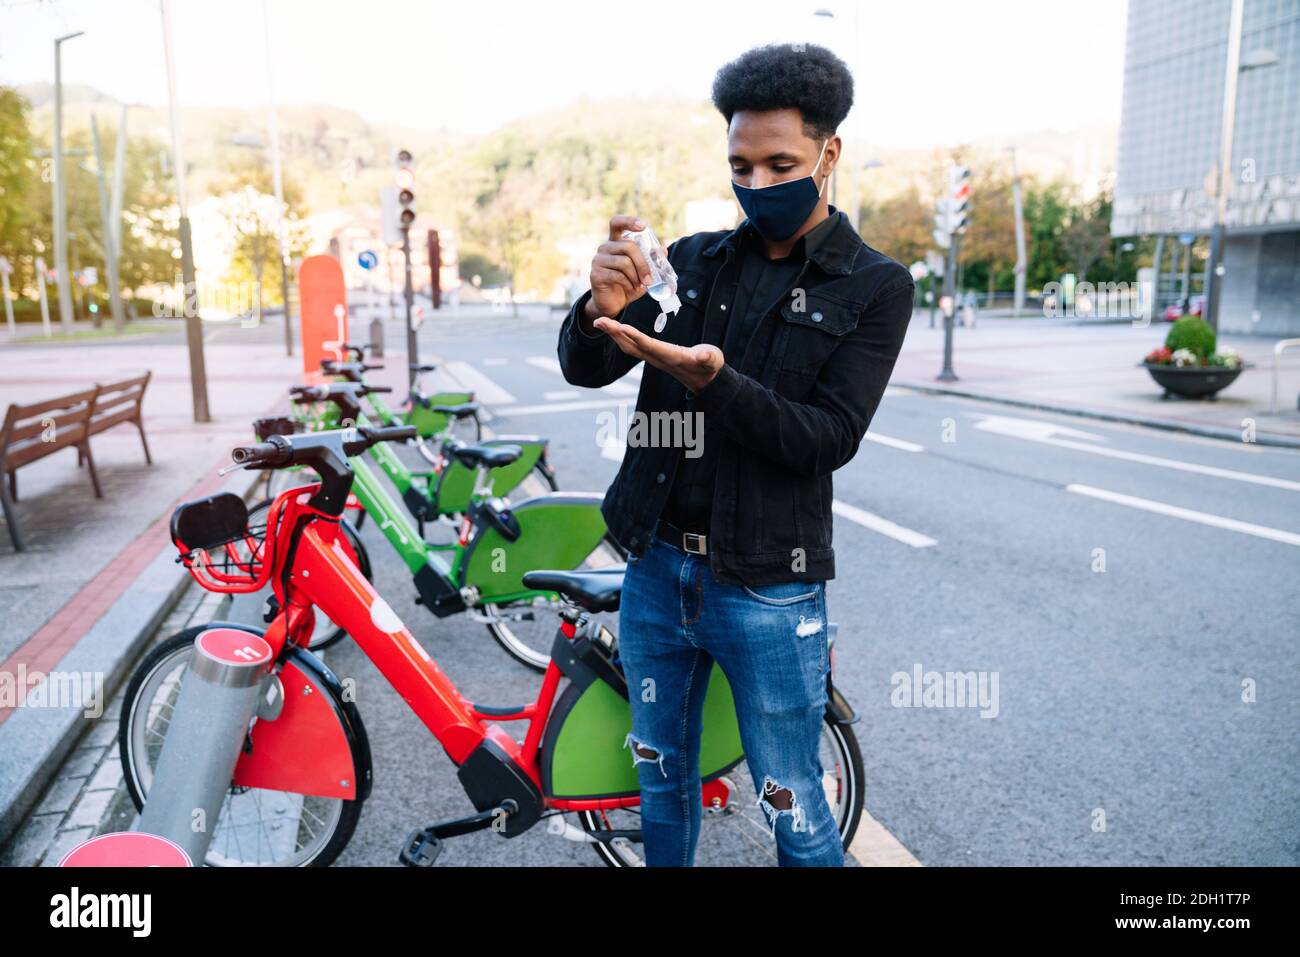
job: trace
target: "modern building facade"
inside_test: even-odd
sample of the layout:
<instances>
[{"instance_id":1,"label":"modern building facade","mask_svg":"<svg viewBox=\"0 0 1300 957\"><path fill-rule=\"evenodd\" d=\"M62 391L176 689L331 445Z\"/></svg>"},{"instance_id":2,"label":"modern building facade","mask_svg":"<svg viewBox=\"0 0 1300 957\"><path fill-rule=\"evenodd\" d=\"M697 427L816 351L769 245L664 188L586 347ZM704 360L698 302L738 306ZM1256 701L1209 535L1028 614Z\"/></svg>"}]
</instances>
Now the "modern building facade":
<instances>
[{"instance_id":1,"label":"modern building facade","mask_svg":"<svg viewBox=\"0 0 1300 957\"><path fill-rule=\"evenodd\" d=\"M1163 236L1161 271L1179 274L1178 256L1192 238L1208 236L1215 214L1215 173L1219 159L1232 0L1129 0L1125 74L1112 232L1115 237ZM1226 223L1225 267L1219 322L1221 332L1300 336L1300 0L1244 0L1241 53L1246 69L1238 74L1235 130ZM1256 61L1272 65L1249 68Z\"/></svg>"}]
</instances>

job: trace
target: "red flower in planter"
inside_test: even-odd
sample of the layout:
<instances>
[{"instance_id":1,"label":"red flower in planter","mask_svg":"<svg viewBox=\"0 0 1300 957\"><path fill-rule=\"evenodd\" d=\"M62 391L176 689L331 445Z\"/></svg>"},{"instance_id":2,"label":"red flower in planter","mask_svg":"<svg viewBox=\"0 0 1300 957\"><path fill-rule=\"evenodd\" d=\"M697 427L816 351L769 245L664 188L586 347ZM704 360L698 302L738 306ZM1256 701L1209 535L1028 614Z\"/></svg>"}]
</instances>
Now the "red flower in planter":
<instances>
[{"instance_id":1,"label":"red flower in planter","mask_svg":"<svg viewBox=\"0 0 1300 957\"><path fill-rule=\"evenodd\" d=\"M1145 362L1155 364L1169 364L1172 360L1172 351L1166 347L1163 346L1154 350L1146 356Z\"/></svg>"}]
</instances>

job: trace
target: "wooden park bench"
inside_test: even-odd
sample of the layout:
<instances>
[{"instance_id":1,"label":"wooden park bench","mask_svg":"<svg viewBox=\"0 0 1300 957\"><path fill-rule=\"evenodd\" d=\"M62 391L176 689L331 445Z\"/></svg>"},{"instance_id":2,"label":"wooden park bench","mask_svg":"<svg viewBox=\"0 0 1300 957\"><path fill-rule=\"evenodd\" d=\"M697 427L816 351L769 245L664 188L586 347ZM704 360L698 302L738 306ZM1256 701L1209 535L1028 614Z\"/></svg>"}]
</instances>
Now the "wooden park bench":
<instances>
[{"instance_id":1,"label":"wooden park bench","mask_svg":"<svg viewBox=\"0 0 1300 957\"><path fill-rule=\"evenodd\" d=\"M17 497L17 470L65 448L77 448L79 466L85 462L96 498L103 497L90 446L90 437L121 423L130 422L138 427L148 464L151 460L141 416L141 403L151 375L147 374L107 385L97 385L88 389L27 405L10 404L0 431L0 502L14 548L20 551L24 548L15 512Z\"/></svg>"}]
</instances>

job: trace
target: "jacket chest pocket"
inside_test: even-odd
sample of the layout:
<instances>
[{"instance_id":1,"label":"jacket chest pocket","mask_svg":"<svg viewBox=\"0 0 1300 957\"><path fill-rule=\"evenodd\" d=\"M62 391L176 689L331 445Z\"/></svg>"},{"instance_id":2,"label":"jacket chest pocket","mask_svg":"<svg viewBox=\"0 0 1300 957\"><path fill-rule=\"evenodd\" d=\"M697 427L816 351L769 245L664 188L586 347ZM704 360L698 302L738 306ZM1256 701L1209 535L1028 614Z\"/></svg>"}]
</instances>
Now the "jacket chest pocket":
<instances>
[{"instance_id":1,"label":"jacket chest pocket","mask_svg":"<svg viewBox=\"0 0 1300 957\"><path fill-rule=\"evenodd\" d=\"M777 366L782 373L804 376L816 376L845 335L856 327L862 309L853 304L810 294L802 301L797 299L782 306L780 313L781 321L776 344L779 356Z\"/></svg>"},{"instance_id":2,"label":"jacket chest pocket","mask_svg":"<svg viewBox=\"0 0 1300 957\"><path fill-rule=\"evenodd\" d=\"M708 294L708 277L692 272L679 273L677 294L682 307L667 320L667 326L661 338L667 341L682 345L690 346L702 342L705 306Z\"/></svg>"}]
</instances>

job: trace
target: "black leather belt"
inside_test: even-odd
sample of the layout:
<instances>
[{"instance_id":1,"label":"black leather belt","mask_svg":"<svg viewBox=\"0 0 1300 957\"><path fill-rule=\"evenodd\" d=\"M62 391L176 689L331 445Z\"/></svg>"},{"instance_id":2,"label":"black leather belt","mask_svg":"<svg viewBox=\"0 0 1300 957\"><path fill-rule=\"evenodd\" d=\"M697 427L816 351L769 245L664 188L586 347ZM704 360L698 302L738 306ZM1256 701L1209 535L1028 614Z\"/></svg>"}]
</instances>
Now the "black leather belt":
<instances>
[{"instance_id":1,"label":"black leather belt","mask_svg":"<svg viewBox=\"0 0 1300 957\"><path fill-rule=\"evenodd\" d=\"M661 520L656 527L656 536L661 539L690 554L707 555L707 535L685 532L665 521Z\"/></svg>"}]
</instances>

